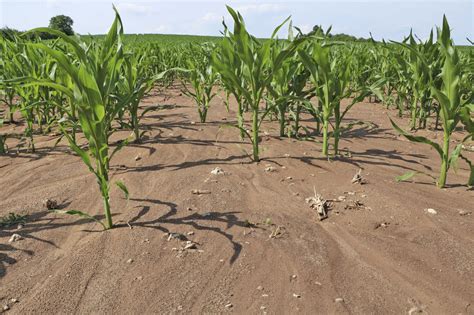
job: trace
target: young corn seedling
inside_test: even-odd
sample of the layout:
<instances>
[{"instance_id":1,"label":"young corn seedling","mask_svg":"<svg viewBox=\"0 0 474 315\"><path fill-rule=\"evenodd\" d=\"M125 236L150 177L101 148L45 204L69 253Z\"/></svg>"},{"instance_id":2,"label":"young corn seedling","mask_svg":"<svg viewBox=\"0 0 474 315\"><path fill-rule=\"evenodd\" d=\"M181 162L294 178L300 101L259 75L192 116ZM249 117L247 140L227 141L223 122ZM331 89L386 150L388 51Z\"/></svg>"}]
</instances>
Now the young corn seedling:
<instances>
[{"instance_id":1,"label":"young corn seedling","mask_svg":"<svg viewBox=\"0 0 474 315\"><path fill-rule=\"evenodd\" d=\"M329 156L330 120L334 118L334 124L332 125L334 141L334 154L338 155L338 146L341 134L341 123L344 117L351 108L356 104L372 93L376 93L382 98L378 89L382 81L376 82L372 86L362 88L358 91L351 90L349 85L350 81L350 69L351 56L349 53L341 54L336 59L331 53L331 47L335 47L336 43L329 43L317 37L314 42L310 45L308 50L300 49L298 52L302 62L311 74L311 80L316 90L316 95L318 99L318 107L316 108L309 106L309 110L316 116L318 116L322 124L323 144L322 153L325 157ZM350 96L357 91L357 95L352 101L343 111L341 108L341 100Z\"/></svg>"},{"instance_id":2,"label":"young corn seedling","mask_svg":"<svg viewBox=\"0 0 474 315\"><path fill-rule=\"evenodd\" d=\"M439 89L432 83L431 90L433 96L439 104L440 108L440 117L443 130L443 144L441 145L421 136L414 136L403 130L391 120L393 127L402 135L411 141L423 143L431 145L438 153L441 159L441 167L439 177L437 181L437 186L441 188L445 187L448 171L450 167L457 168L457 162L460 157L467 162L470 168L470 175L468 181L469 186L474 185L474 168L472 164L462 153L463 143L470 139L474 139L474 122L472 118L472 113L474 113L474 107L473 100L463 93L462 87L464 81L468 78L462 72L458 49L453 44L450 34L449 25L446 18L444 16L442 29L438 29L438 47L441 53L444 57L444 62L440 76L442 83ZM465 130L469 133L457 147L450 153L450 140L452 135L459 123L464 124ZM417 172L409 172L399 177L398 180L406 180L419 173ZM418 58L422 59L423 55L417 54Z\"/></svg>"},{"instance_id":3,"label":"young corn seedling","mask_svg":"<svg viewBox=\"0 0 474 315\"><path fill-rule=\"evenodd\" d=\"M252 127L251 134L246 131L242 126L235 126L248 136L251 141L253 150L253 160L257 162L260 160L259 151L259 132L260 126L264 118L272 108L270 107L260 116L260 105L267 87L270 83L275 72L279 70L285 60L294 54L298 45L302 40L295 40L291 46L279 52L275 59L275 62L271 63L270 50L272 43L278 31L288 20L286 20L274 30L270 40L262 42L251 35L247 32L244 21L241 15L228 6L226 6L234 21L234 31L231 35L229 31L223 41L221 49L228 58L220 58L214 55L213 62L214 66L218 71L221 77L228 82L234 89L239 89L245 104L248 105L252 113ZM236 76L237 71L234 67L236 64L242 67L241 72L242 79ZM239 61L235 63L227 63L226 61L229 57ZM242 80L247 84L247 89L241 85ZM272 67L268 66L272 63Z\"/></svg>"},{"instance_id":4,"label":"young corn seedling","mask_svg":"<svg viewBox=\"0 0 474 315\"><path fill-rule=\"evenodd\" d=\"M5 142L5 138L7 138L2 134L0 134L0 154L5 154L7 150ZM3 127L3 119L0 119L0 128Z\"/></svg>"},{"instance_id":5,"label":"young corn seedling","mask_svg":"<svg viewBox=\"0 0 474 315\"><path fill-rule=\"evenodd\" d=\"M410 108L411 114L411 129L414 130L417 128L417 120L419 124L419 127L426 128L427 120L432 110L431 88L436 79L441 70L441 66L442 56L439 55L439 51L433 41L433 32L430 33L429 39L424 42L417 43L411 31L408 39L408 43L396 43L409 51L406 56L408 68L408 81L412 91Z\"/></svg>"},{"instance_id":6,"label":"young corn seedling","mask_svg":"<svg viewBox=\"0 0 474 315\"><path fill-rule=\"evenodd\" d=\"M218 74L218 80L226 92L226 99L225 104L228 111L229 111L229 96L233 95L237 103L237 126L240 131L240 137L243 141L246 135L244 125L244 109L248 108L243 97L243 91L247 90L247 83L242 73L243 69L242 62L235 53L233 49L233 46L235 42L235 35L229 31L227 25L223 21L224 31L221 33L224 35L224 39L211 56L211 64L212 66ZM227 68L234 72L233 75L229 74L224 75L218 70L227 64Z\"/></svg>"},{"instance_id":7,"label":"young corn seedling","mask_svg":"<svg viewBox=\"0 0 474 315\"><path fill-rule=\"evenodd\" d=\"M62 50L52 48L43 43L31 43L29 47L41 50L56 60L57 65L70 77L69 84L65 85L48 80L39 80L35 78L20 78L19 81L26 81L23 86L28 87L45 86L60 92L67 96L76 107L79 125L87 141L85 148L80 146L69 133L66 127L66 119L59 120L59 127L67 139L72 150L79 155L88 168L95 176L98 182L104 205L105 223L100 222L106 230L113 227L109 195L110 188L109 169L110 158L127 142L124 141L110 153L109 138L113 132L112 123L117 114L130 101L128 97L118 102L113 98L120 75L120 68L124 60L122 43L123 31L122 23L117 10L115 19L105 39L99 44L89 46L75 38L69 37L60 32L47 28L38 28L30 32L48 32L58 37L70 48L73 55L74 61ZM95 220L92 216L80 211L70 210L64 213L83 216ZM128 199L128 190L122 182L116 182L117 186L122 190Z\"/></svg>"},{"instance_id":8,"label":"young corn seedling","mask_svg":"<svg viewBox=\"0 0 474 315\"><path fill-rule=\"evenodd\" d=\"M18 51L17 47L18 47L17 39L15 36L14 39L16 41L8 40L0 36L0 78L6 80L10 78L19 76L18 74L20 71L21 63L16 62ZM9 123L14 123L14 114L18 109L18 105L14 98L17 93L12 86L5 85L1 91L1 97L0 101L6 105L8 109L8 113Z\"/></svg>"},{"instance_id":9,"label":"young corn seedling","mask_svg":"<svg viewBox=\"0 0 474 315\"><path fill-rule=\"evenodd\" d=\"M288 128L287 132L288 136L298 136L301 104L309 95L308 91L304 91L309 74L304 69L295 52L294 54L285 60L277 71L275 71L271 82L267 87L267 95L266 100L272 104L273 110L278 118L280 127L279 130L280 137L284 137L288 125L288 121L291 117L294 122L294 129ZM270 67L273 68L273 63L277 62L279 53L290 46L295 39L293 32L293 27L290 21L288 32L288 41L274 41L272 46L270 55L271 61Z\"/></svg>"},{"instance_id":10,"label":"young corn seedling","mask_svg":"<svg viewBox=\"0 0 474 315\"><path fill-rule=\"evenodd\" d=\"M193 98L197 106L201 124L202 123L206 122L207 114L211 100L217 95L213 88L217 81L217 74L210 61L210 55L215 46L200 46L194 45L193 51L196 52L195 56L187 60L188 65L187 69L184 73L186 82L182 83L185 95ZM192 89L188 88L187 82L191 85Z\"/></svg>"},{"instance_id":11,"label":"young corn seedling","mask_svg":"<svg viewBox=\"0 0 474 315\"><path fill-rule=\"evenodd\" d=\"M123 111L119 112L120 124L133 131L135 143L139 143L146 131L140 131L140 122L146 113L156 109L156 106L152 106L139 113L139 104L144 97L153 87L154 83L160 76L149 76L145 74L145 69L143 66L143 61L146 57L146 55L130 54L125 55L123 64L122 65L122 72L120 80L117 83L117 101L120 103L125 104ZM128 121L124 121L123 116L124 113L128 113L129 117Z\"/></svg>"}]
</instances>

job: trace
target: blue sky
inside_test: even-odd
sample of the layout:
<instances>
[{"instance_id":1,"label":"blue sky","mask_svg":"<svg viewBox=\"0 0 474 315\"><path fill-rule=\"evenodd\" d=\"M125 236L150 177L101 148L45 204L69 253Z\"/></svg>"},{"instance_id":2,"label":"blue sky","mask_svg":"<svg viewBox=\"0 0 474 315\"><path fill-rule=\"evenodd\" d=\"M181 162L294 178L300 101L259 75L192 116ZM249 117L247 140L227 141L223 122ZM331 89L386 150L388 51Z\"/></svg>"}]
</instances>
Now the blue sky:
<instances>
[{"instance_id":1,"label":"blue sky","mask_svg":"<svg viewBox=\"0 0 474 315\"><path fill-rule=\"evenodd\" d=\"M210 0L206 1L192 0L183 1L149 0L134 1L116 0L114 2L119 9L124 23L126 33L152 33L218 35L222 27L221 22L223 16L230 21L224 5L229 4L241 12L251 33L259 37L269 36L273 28L287 17L292 16L293 24L308 32L314 25L333 26L333 32L350 34L360 37L368 37L370 31L376 39L387 39L400 40L412 29L421 38L427 37L431 28L441 24L443 14L447 14L452 30L454 39L457 44L467 44L466 37L474 39L474 6L472 0L450 0L436 1L420 0L410 1L372 0L358 1L352 0L336 1L230 1ZM73 17L75 31L82 34L97 34L106 32L113 18L112 2L102 0L91 1L67 0L0 0L0 26L7 26L23 30L48 25L50 17L61 13Z\"/></svg>"}]
</instances>

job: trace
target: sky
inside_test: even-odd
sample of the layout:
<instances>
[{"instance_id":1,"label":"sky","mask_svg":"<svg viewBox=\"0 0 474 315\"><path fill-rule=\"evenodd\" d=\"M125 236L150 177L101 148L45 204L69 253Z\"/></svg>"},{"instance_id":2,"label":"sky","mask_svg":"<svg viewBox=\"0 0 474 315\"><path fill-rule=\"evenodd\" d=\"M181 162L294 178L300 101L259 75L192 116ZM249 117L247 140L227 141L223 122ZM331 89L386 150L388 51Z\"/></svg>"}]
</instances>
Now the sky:
<instances>
[{"instance_id":1,"label":"sky","mask_svg":"<svg viewBox=\"0 0 474 315\"><path fill-rule=\"evenodd\" d=\"M138 1L114 0L123 20L125 33L189 34L196 35L218 35L222 29L222 17L231 25L225 6L227 4L240 11L250 32L257 37L269 37L273 29L290 15L294 25L307 32L315 25L322 25L324 29L332 25L334 33L344 33L360 37L369 37L370 32L376 40L386 39L401 40L409 33L411 28L421 38L426 38L432 28L442 23L442 15L446 14L452 30L452 35L456 44L468 44L467 37L474 41L474 0L404 0L400 1L386 0L332 0L268 1L174 0L142 0ZM105 34L113 19L112 1L98 0L0 0L0 27L7 26L22 30L48 25L50 17L62 14L70 16L74 21L73 29L79 34ZM284 29L279 37L285 37Z\"/></svg>"}]
</instances>

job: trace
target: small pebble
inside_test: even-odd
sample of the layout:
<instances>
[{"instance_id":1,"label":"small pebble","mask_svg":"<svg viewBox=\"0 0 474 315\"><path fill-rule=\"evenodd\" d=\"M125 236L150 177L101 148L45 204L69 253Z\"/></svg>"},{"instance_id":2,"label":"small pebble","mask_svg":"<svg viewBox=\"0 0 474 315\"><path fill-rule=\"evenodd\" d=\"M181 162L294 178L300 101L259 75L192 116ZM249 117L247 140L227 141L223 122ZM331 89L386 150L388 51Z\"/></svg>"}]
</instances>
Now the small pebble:
<instances>
[{"instance_id":1,"label":"small pebble","mask_svg":"<svg viewBox=\"0 0 474 315\"><path fill-rule=\"evenodd\" d=\"M293 292L293 297L297 298L301 298L301 295L294 293Z\"/></svg>"},{"instance_id":2,"label":"small pebble","mask_svg":"<svg viewBox=\"0 0 474 315\"><path fill-rule=\"evenodd\" d=\"M263 290L263 286L259 286L258 285L257 290L262 291Z\"/></svg>"},{"instance_id":3,"label":"small pebble","mask_svg":"<svg viewBox=\"0 0 474 315\"><path fill-rule=\"evenodd\" d=\"M217 167L215 168L211 171L212 176L213 175L221 175L225 174L223 170L219 167Z\"/></svg>"},{"instance_id":4,"label":"small pebble","mask_svg":"<svg viewBox=\"0 0 474 315\"><path fill-rule=\"evenodd\" d=\"M270 166L268 166L263 170L266 172L275 172L276 171L274 167Z\"/></svg>"},{"instance_id":5,"label":"small pebble","mask_svg":"<svg viewBox=\"0 0 474 315\"><path fill-rule=\"evenodd\" d=\"M229 303L225 305L225 308L229 308L228 309L233 307L233 304L231 303Z\"/></svg>"},{"instance_id":6,"label":"small pebble","mask_svg":"<svg viewBox=\"0 0 474 315\"><path fill-rule=\"evenodd\" d=\"M3 311L8 311L10 309L8 305L4 305L3 307Z\"/></svg>"},{"instance_id":7,"label":"small pebble","mask_svg":"<svg viewBox=\"0 0 474 315\"><path fill-rule=\"evenodd\" d=\"M8 242L10 243L15 242L16 242L23 239L23 237L21 235L17 234L12 234Z\"/></svg>"},{"instance_id":8,"label":"small pebble","mask_svg":"<svg viewBox=\"0 0 474 315\"><path fill-rule=\"evenodd\" d=\"M344 301L344 299L342 298L336 298L335 301L337 303L343 303Z\"/></svg>"},{"instance_id":9,"label":"small pebble","mask_svg":"<svg viewBox=\"0 0 474 315\"><path fill-rule=\"evenodd\" d=\"M135 158L135 161L137 161L141 160L140 154L139 156L138 154Z\"/></svg>"},{"instance_id":10,"label":"small pebble","mask_svg":"<svg viewBox=\"0 0 474 315\"><path fill-rule=\"evenodd\" d=\"M427 210L426 208L426 212L430 214L435 215L437 214L437 211L436 210L432 208L428 208Z\"/></svg>"},{"instance_id":11,"label":"small pebble","mask_svg":"<svg viewBox=\"0 0 474 315\"><path fill-rule=\"evenodd\" d=\"M194 234L194 232L192 231L190 231L186 234L189 236L195 235Z\"/></svg>"},{"instance_id":12,"label":"small pebble","mask_svg":"<svg viewBox=\"0 0 474 315\"><path fill-rule=\"evenodd\" d=\"M133 258L132 260L131 258L127 260L127 263L130 264L133 262Z\"/></svg>"},{"instance_id":13,"label":"small pebble","mask_svg":"<svg viewBox=\"0 0 474 315\"><path fill-rule=\"evenodd\" d=\"M18 299L14 298L10 299L10 302L13 303L18 303L19 302Z\"/></svg>"}]
</instances>

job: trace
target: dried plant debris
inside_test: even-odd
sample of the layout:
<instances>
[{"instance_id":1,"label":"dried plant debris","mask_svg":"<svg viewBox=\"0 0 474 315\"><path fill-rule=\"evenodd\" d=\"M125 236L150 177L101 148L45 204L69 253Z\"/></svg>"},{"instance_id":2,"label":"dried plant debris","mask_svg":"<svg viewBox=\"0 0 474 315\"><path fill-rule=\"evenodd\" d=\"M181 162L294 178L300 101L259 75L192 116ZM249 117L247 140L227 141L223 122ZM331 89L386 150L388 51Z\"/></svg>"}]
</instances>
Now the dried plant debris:
<instances>
[{"instance_id":1,"label":"dried plant debris","mask_svg":"<svg viewBox=\"0 0 474 315\"><path fill-rule=\"evenodd\" d=\"M182 241L188 241L188 239L184 234L178 233L168 233L168 241L173 240L171 239Z\"/></svg>"},{"instance_id":2,"label":"dried plant debris","mask_svg":"<svg viewBox=\"0 0 474 315\"><path fill-rule=\"evenodd\" d=\"M387 228L390 224L390 222L382 221L384 222L379 222L375 224L374 229L385 228Z\"/></svg>"},{"instance_id":3,"label":"dried plant debris","mask_svg":"<svg viewBox=\"0 0 474 315\"><path fill-rule=\"evenodd\" d=\"M346 205L345 205L344 209L347 210L371 210L371 208L366 206L366 205L359 200L352 200L348 202L350 203Z\"/></svg>"},{"instance_id":4,"label":"dried plant debris","mask_svg":"<svg viewBox=\"0 0 474 315\"><path fill-rule=\"evenodd\" d=\"M197 249L197 247L196 243L195 243L191 241L186 241L186 243L184 247L183 248L184 250L193 249Z\"/></svg>"},{"instance_id":5,"label":"dried plant debris","mask_svg":"<svg viewBox=\"0 0 474 315\"><path fill-rule=\"evenodd\" d=\"M321 221L327 218L329 218L328 217L327 213L329 209L330 203L326 200L320 195L315 192L313 197L306 198L305 202L309 204L312 209L316 210L319 216L319 220Z\"/></svg>"},{"instance_id":6,"label":"dried plant debris","mask_svg":"<svg viewBox=\"0 0 474 315\"><path fill-rule=\"evenodd\" d=\"M353 184L358 184L362 185L367 183L366 179L362 177L362 169L359 169L355 175L353 176L352 181Z\"/></svg>"},{"instance_id":7,"label":"dried plant debris","mask_svg":"<svg viewBox=\"0 0 474 315\"><path fill-rule=\"evenodd\" d=\"M21 235L17 234L12 234L8 242L11 243L16 242L24 239L23 238Z\"/></svg>"},{"instance_id":8,"label":"dried plant debris","mask_svg":"<svg viewBox=\"0 0 474 315\"><path fill-rule=\"evenodd\" d=\"M269 238L281 238L285 233L285 228L282 226L276 226L272 231L270 235L269 234Z\"/></svg>"},{"instance_id":9,"label":"dried plant debris","mask_svg":"<svg viewBox=\"0 0 474 315\"><path fill-rule=\"evenodd\" d=\"M52 199L51 199L48 198L43 200L43 205L46 209L50 210L54 210L57 209L58 205L57 201Z\"/></svg>"},{"instance_id":10,"label":"dried plant debris","mask_svg":"<svg viewBox=\"0 0 474 315\"><path fill-rule=\"evenodd\" d=\"M191 193L197 195L210 194L212 193L208 190L193 189L191 192Z\"/></svg>"}]
</instances>

